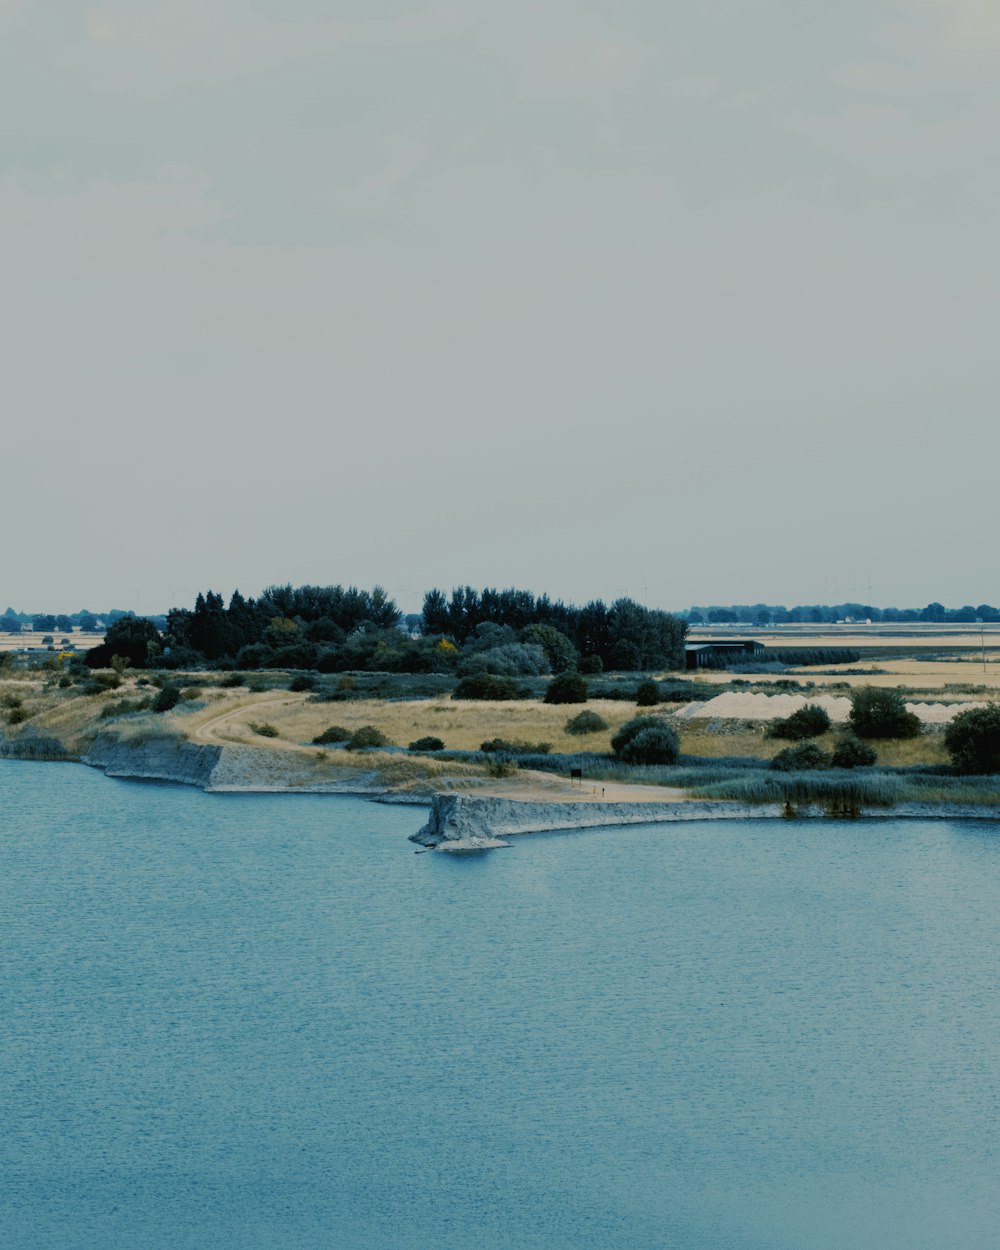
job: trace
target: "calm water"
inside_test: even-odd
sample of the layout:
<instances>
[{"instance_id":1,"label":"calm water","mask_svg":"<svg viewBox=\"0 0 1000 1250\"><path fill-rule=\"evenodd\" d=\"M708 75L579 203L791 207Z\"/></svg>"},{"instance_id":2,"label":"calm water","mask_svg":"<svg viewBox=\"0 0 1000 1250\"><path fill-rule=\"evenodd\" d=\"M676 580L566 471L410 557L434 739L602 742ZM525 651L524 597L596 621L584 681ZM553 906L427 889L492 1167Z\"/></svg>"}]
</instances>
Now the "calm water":
<instances>
[{"instance_id":1,"label":"calm water","mask_svg":"<svg viewBox=\"0 0 1000 1250\"><path fill-rule=\"evenodd\" d=\"M333 797L207 796L190 789L113 782L79 766L0 762L0 1242L6 1250L244 1248L364 1250L729 1250L994 1250L1000 1235L1000 827L967 823L711 823L536 837L480 860L415 854L407 840L423 813Z\"/></svg>"}]
</instances>

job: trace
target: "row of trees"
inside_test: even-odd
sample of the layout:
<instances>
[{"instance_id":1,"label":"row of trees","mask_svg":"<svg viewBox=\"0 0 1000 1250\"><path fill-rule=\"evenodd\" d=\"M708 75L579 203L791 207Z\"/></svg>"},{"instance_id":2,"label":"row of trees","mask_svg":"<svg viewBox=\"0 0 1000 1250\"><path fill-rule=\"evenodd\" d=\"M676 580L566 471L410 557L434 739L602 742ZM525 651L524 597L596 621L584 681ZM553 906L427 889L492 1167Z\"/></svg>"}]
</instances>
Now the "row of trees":
<instances>
[{"instance_id":1,"label":"row of trees","mask_svg":"<svg viewBox=\"0 0 1000 1250\"><path fill-rule=\"evenodd\" d=\"M791 608L766 604L692 607L683 614L690 625L738 624L833 623L846 620L894 623L902 622L951 623L1000 622L1000 610L988 604L966 605L960 608L947 608L935 601L922 608L880 608L867 604L847 602L835 605L799 605Z\"/></svg>"},{"instance_id":2,"label":"row of trees","mask_svg":"<svg viewBox=\"0 0 1000 1250\"><path fill-rule=\"evenodd\" d=\"M429 591L424 598L422 618L423 633L448 636L461 646L486 623L521 631L533 626L547 626L568 639L580 657L600 659L603 669L634 670L682 667L686 625L680 617L643 606L625 597L609 605L597 599L580 608L525 591L485 589L481 592L467 586L453 590L449 599L439 588Z\"/></svg>"},{"instance_id":3,"label":"row of trees","mask_svg":"<svg viewBox=\"0 0 1000 1250\"><path fill-rule=\"evenodd\" d=\"M104 645L91 653L91 664L106 664L113 653L125 656L134 664L154 661L175 668L206 664L250 669L269 668L313 669L325 672L355 671L454 672L461 677L488 674L507 677L572 671L641 670L682 667L685 625L681 619L622 598L609 606L597 600L580 609L523 591L458 589L449 598L437 590L427 593L422 615L403 619L397 606L380 586L368 591L354 587L272 585L256 600L234 592L228 603L213 589L198 595L193 608L172 608L161 630L146 618L123 616L108 629Z\"/></svg>"}]
</instances>

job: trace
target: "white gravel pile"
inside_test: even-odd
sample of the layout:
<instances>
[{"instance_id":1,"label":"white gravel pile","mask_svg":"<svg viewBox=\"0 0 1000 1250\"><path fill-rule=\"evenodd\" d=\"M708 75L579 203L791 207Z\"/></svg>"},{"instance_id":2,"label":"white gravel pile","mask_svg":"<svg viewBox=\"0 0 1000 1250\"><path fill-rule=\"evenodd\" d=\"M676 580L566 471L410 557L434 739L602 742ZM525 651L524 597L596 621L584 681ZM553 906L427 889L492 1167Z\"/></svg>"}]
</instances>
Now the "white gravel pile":
<instances>
[{"instance_id":1,"label":"white gravel pile","mask_svg":"<svg viewBox=\"0 0 1000 1250\"><path fill-rule=\"evenodd\" d=\"M758 721L762 722L785 718L807 704L813 704L826 710L833 724L847 724L852 703L848 697L824 695L809 696L786 694L772 695L726 692L708 701L687 704L675 713L675 718L683 720L708 719ZM946 724L960 711L987 706L980 701L953 704L910 703L905 706L925 724Z\"/></svg>"}]
</instances>

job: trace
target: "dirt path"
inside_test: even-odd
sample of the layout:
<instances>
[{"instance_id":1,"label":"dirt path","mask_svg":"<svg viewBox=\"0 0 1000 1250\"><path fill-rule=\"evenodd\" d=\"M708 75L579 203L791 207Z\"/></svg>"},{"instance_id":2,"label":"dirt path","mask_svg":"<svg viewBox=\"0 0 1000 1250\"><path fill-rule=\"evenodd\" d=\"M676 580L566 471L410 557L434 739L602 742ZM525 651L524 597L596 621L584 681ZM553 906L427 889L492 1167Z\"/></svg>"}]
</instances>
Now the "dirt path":
<instances>
[{"instance_id":1,"label":"dirt path","mask_svg":"<svg viewBox=\"0 0 1000 1250\"><path fill-rule=\"evenodd\" d=\"M231 740L219 736L219 728L229 722L234 720L243 713L256 711L269 706L286 705L296 703L296 699L285 697L273 697L241 704L210 719L191 727L189 736L192 741L220 745L224 745ZM296 744L282 743L282 750L302 750L306 749ZM266 739L254 745L266 746Z\"/></svg>"}]
</instances>

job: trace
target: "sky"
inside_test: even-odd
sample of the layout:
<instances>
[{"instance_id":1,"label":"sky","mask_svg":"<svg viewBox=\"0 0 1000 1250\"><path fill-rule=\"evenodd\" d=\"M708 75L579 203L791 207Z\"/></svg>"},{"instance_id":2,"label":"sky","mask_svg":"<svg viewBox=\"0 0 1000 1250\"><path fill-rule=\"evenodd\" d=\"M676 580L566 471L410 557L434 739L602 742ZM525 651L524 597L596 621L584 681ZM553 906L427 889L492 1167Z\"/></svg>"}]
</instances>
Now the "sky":
<instances>
[{"instance_id":1,"label":"sky","mask_svg":"<svg viewBox=\"0 0 1000 1250\"><path fill-rule=\"evenodd\" d=\"M252 594L275 582L382 584L411 612L429 586L518 586L576 601L627 594L661 608L736 602L995 603L1000 301L1000 7L992 0L491 0L0 0L0 332L3 342L1 611L164 610L206 588Z\"/></svg>"}]
</instances>

